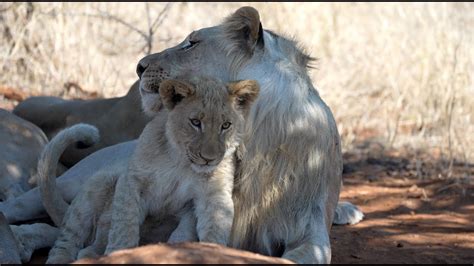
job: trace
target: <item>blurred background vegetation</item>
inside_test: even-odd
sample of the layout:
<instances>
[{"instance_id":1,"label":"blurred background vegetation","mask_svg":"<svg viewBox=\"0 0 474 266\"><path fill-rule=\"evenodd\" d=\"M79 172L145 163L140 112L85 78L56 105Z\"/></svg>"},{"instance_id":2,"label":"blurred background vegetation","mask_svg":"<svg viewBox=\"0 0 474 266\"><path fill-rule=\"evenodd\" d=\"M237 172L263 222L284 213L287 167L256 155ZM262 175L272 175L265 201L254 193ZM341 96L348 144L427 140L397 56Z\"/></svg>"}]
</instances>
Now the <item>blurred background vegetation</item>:
<instances>
[{"instance_id":1,"label":"blurred background vegetation","mask_svg":"<svg viewBox=\"0 0 474 266\"><path fill-rule=\"evenodd\" d=\"M468 168L474 160L474 88L473 84L474 66L474 3L0 3L0 88L15 90L26 95L49 95L73 98L77 89L102 97L123 96L136 79L135 68L138 61L144 56L175 45L193 30L216 25L237 8L244 5L251 5L259 10L263 27L297 39L318 61L315 68L310 74L321 95L335 115L343 142L343 151L375 144L380 149L406 150L416 159L421 153L428 154L440 162L438 176L451 178L453 165L464 165ZM10 100L0 94L0 101ZM469 170L462 175L469 178Z\"/></svg>"}]
</instances>

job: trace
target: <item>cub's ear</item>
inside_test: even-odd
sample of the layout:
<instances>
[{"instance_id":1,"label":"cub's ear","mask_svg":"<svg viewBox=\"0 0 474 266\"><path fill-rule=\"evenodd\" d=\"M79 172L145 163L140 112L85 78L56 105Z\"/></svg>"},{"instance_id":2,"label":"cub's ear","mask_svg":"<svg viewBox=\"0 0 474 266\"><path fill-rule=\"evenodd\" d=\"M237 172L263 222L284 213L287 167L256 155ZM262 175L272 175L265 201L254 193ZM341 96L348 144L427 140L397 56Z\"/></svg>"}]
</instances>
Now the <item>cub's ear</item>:
<instances>
[{"instance_id":1,"label":"cub's ear","mask_svg":"<svg viewBox=\"0 0 474 266\"><path fill-rule=\"evenodd\" d=\"M190 96L195 93L195 88L190 84L186 82L172 79L168 79L161 82L159 89L159 93L164 106L170 110L172 109L180 102L185 98Z\"/></svg>"},{"instance_id":2,"label":"cub's ear","mask_svg":"<svg viewBox=\"0 0 474 266\"><path fill-rule=\"evenodd\" d=\"M249 55L251 55L256 47L263 47L264 44L263 39L263 31L258 11L252 7L246 6L238 9L233 14L226 18L222 25L224 34L224 38L232 43L233 46L245 52Z\"/></svg>"},{"instance_id":3,"label":"cub's ear","mask_svg":"<svg viewBox=\"0 0 474 266\"><path fill-rule=\"evenodd\" d=\"M245 115L249 111L252 104L256 99L258 97L260 88L258 82L254 80L243 80L229 83L228 86L229 94L231 98L240 109L244 111Z\"/></svg>"}]
</instances>

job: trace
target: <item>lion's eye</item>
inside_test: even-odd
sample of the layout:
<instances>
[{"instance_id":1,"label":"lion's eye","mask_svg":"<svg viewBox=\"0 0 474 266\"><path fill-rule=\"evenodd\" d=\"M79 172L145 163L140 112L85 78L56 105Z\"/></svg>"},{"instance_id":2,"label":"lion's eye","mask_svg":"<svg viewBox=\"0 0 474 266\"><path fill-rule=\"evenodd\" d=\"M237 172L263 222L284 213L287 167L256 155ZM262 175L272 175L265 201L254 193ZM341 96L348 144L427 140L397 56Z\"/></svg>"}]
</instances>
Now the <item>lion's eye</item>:
<instances>
[{"instance_id":1,"label":"lion's eye","mask_svg":"<svg viewBox=\"0 0 474 266\"><path fill-rule=\"evenodd\" d=\"M199 44L199 41L193 40L188 40L188 42L181 47L184 50L188 50L195 46L198 42Z\"/></svg>"},{"instance_id":2,"label":"lion's eye","mask_svg":"<svg viewBox=\"0 0 474 266\"><path fill-rule=\"evenodd\" d=\"M226 130L226 129L230 128L231 124L230 122L226 122L222 124L222 130Z\"/></svg>"},{"instance_id":3,"label":"lion's eye","mask_svg":"<svg viewBox=\"0 0 474 266\"><path fill-rule=\"evenodd\" d=\"M191 124L196 127L199 128L201 127L201 121L197 119L190 119Z\"/></svg>"}]
</instances>

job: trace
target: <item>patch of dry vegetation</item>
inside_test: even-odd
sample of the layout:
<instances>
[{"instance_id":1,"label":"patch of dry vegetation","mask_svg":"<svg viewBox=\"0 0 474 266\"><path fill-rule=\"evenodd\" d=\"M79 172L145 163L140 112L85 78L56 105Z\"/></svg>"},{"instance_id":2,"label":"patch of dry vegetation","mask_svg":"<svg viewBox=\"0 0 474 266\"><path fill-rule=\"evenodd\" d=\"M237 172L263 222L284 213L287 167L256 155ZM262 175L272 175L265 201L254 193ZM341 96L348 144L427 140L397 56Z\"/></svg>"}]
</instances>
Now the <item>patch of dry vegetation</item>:
<instances>
[{"instance_id":1,"label":"patch of dry vegetation","mask_svg":"<svg viewBox=\"0 0 474 266\"><path fill-rule=\"evenodd\" d=\"M335 114L345 149L349 149L362 139L369 137L381 143L383 147L394 148L408 147L415 150L425 150L438 153L446 163L442 176L450 176L450 168L455 160L466 163L474 161L474 90L473 82L474 64L474 4L469 3L249 3L259 9L264 27L297 38L319 61L311 75L321 94ZM67 95L64 86L69 82L78 83L84 90L108 97L123 95L137 78L135 72L136 63L149 51L156 52L176 44L192 30L215 25L243 3L33 3L0 3L0 86L12 87L29 94Z\"/></svg>"}]
</instances>

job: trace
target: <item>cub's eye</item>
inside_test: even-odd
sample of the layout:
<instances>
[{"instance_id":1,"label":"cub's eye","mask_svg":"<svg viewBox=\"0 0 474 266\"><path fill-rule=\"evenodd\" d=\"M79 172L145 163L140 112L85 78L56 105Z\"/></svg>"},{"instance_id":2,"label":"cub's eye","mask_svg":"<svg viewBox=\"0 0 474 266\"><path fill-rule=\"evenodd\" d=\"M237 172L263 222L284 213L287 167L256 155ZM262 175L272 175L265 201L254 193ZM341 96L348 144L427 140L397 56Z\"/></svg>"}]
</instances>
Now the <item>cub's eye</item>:
<instances>
[{"instance_id":1,"label":"cub's eye","mask_svg":"<svg viewBox=\"0 0 474 266\"><path fill-rule=\"evenodd\" d=\"M199 128L201 127L201 123L200 120L196 119L190 119L191 124L196 127Z\"/></svg>"},{"instance_id":2,"label":"cub's eye","mask_svg":"<svg viewBox=\"0 0 474 266\"><path fill-rule=\"evenodd\" d=\"M222 124L222 130L224 130L228 129L231 125L231 123L230 122L226 122Z\"/></svg>"}]
</instances>

